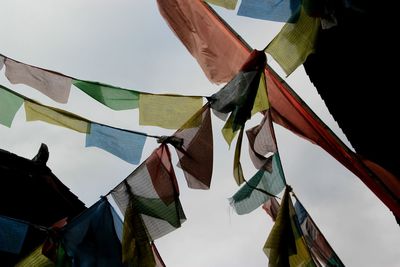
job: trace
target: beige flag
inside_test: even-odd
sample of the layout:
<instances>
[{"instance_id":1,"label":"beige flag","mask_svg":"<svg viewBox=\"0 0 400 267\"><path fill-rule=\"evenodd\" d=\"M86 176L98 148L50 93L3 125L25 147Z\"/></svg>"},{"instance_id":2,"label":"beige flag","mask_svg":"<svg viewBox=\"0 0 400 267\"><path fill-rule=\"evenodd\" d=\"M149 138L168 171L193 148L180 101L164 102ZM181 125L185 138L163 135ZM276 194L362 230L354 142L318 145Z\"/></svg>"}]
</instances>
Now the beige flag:
<instances>
[{"instance_id":1,"label":"beige flag","mask_svg":"<svg viewBox=\"0 0 400 267\"><path fill-rule=\"evenodd\" d=\"M12 60L8 58L5 61L6 69L5 74L8 80L13 84L24 84L34 88L52 99L57 102L62 103L67 103L69 96L72 82L71 78L67 77L48 71L21 63Z\"/></svg>"}]
</instances>

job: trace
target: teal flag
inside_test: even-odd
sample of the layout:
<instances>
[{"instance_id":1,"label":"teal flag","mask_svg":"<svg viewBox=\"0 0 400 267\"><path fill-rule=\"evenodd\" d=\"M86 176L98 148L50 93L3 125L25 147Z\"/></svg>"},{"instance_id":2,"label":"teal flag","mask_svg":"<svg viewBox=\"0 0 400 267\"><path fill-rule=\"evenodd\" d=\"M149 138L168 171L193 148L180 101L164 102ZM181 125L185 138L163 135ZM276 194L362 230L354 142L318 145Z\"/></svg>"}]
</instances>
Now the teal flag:
<instances>
[{"instance_id":1,"label":"teal flag","mask_svg":"<svg viewBox=\"0 0 400 267\"><path fill-rule=\"evenodd\" d=\"M139 104L139 97L140 93L135 91L125 89L108 85L95 82L84 81L80 80L73 80L73 84L87 94L99 102L108 107L114 110L125 110L138 108Z\"/></svg>"},{"instance_id":2,"label":"teal flag","mask_svg":"<svg viewBox=\"0 0 400 267\"><path fill-rule=\"evenodd\" d=\"M23 99L22 98L18 96L13 94L0 85L0 124L2 124L8 127L11 127L12 122L15 116L15 115L23 103Z\"/></svg>"},{"instance_id":3,"label":"teal flag","mask_svg":"<svg viewBox=\"0 0 400 267\"><path fill-rule=\"evenodd\" d=\"M284 188L286 184L278 152L272 156L272 171L270 172L264 168L260 169L244 186L240 188L238 192L230 199L232 205L237 213L240 215L249 213L257 208L267 201L271 197L262 191L268 192L273 195L279 194ZM260 190L254 189L256 188Z\"/></svg>"}]
</instances>

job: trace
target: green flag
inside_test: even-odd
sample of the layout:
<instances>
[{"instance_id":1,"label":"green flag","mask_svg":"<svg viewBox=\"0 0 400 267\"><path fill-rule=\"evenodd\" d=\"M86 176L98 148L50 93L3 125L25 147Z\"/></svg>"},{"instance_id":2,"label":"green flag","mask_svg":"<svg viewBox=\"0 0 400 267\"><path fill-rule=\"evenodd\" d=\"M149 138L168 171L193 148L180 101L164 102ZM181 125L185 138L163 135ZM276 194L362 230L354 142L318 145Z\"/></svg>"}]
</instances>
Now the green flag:
<instances>
[{"instance_id":1,"label":"green flag","mask_svg":"<svg viewBox=\"0 0 400 267\"><path fill-rule=\"evenodd\" d=\"M138 92L125 89L108 85L95 82L91 82L78 80L73 80L73 84L87 94L98 101L108 107L114 110L125 110L138 108L139 102L139 97L140 93Z\"/></svg>"},{"instance_id":2,"label":"green flag","mask_svg":"<svg viewBox=\"0 0 400 267\"><path fill-rule=\"evenodd\" d=\"M13 94L0 85L0 124L2 124L8 127L11 127L11 125L16 113L19 109L23 103L23 99L22 98L18 96Z\"/></svg>"}]
</instances>

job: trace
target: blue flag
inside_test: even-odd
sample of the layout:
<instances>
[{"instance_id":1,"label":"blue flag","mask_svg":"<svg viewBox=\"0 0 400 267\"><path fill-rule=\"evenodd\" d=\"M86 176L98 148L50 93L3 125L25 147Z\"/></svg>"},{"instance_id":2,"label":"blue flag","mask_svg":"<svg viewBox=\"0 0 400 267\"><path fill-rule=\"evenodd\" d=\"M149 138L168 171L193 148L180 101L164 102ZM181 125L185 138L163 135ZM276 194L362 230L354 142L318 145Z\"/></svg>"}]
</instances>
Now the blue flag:
<instances>
[{"instance_id":1,"label":"blue flag","mask_svg":"<svg viewBox=\"0 0 400 267\"><path fill-rule=\"evenodd\" d=\"M95 146L109 152L118 157L132 164L138 164L140 161L143 149L146 139L145 135L138 134L131 132L122 130L100 125L92 122L90 130L86 137L86 147Z\"/></svg>"},{"instance_id":2,"label":"blue flag","mask_svg":"<svg viewBox=\"0 0 400 267\"><path fill-rule=\"evenodd\" d=\"M243 16L259 19L281 22L289 22L294 19L296 20L295 16L297 15L300 9L300 0L242 0L240 6L238 10L238 15Z\"/></svg>"},{"instance_id":3,"label":"blue flag","mask_svg":"<svg viewBox=\"0 0 400 267\"><path fill-rule=\"evenodd\" d=\"M6 217L0 216L0 251L8 252L10 253L19 254L24 242L27 232L28 228L28 224L11 219Z\"/></svg>"}]
</instances>

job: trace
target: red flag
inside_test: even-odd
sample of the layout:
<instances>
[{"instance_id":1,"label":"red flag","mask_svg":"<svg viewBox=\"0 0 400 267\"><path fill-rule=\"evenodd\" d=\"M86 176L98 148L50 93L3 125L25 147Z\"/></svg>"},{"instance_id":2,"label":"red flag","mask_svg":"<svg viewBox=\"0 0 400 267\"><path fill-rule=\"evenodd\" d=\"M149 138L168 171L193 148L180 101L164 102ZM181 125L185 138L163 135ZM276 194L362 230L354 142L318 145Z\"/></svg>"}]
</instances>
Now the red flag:
<instances>
[{"instance_id":1,"label":"red flag","mask_svg":"<svg viewBox=\"0 0 400 267\"><path fill-rule=\"evenodd\" d=\"M217 83L229 81L238 71L249 55L251 50L249 46L205 3L199 0L194 1L176 0L157 0L160 12L173 30L192 55L196 58L204 72L211 81ZM272 107L273 120L292 131L319 145L360 178L393 212L396 216L400 218L400 206L398 202L400 195L400 181L394 176L376 164L369 161L365 161L358 155L354 153L342 143L338 137L322 122L300 98L268 65L265 71L269 96Z\"/></svg>"}]
</instances>

